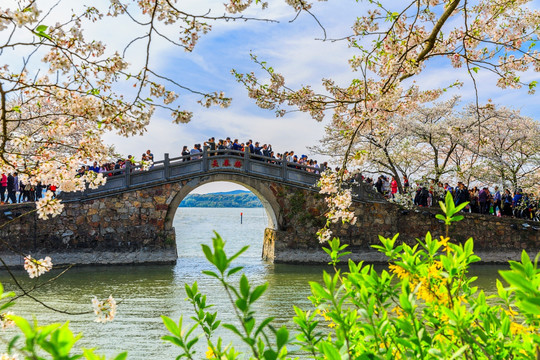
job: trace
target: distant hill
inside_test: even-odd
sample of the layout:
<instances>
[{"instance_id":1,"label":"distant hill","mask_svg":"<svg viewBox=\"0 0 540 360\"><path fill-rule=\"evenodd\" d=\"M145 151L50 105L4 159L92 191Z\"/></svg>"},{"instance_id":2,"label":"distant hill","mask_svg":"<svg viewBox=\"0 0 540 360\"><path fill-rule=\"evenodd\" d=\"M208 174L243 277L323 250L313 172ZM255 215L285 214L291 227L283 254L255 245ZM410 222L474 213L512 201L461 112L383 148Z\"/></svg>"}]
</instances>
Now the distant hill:
<instances>
[{"instance_id":1,"label":"distant hill","mask_svg":"<svg viewBox=\"0 0 540 360\"><path fill-rule=\"evenodd\" d=\"M249 194L252 192L245 190L235 190L231 191L225 192L220 192L210 193L210 195L228 195L245 194Z\"/></svg>"},{"instance_id":2,"label":"distant hill","mask_svg":"<svg viewBox=\"0 0 540 360\"><path fill-rule=\"evenodd\" d=\"M247 208L262 207L262 204L258 198L252 192L241 190L234 190L234 191L203 194L189 194L181 203L178 207L197 207L212 208L210 207L221 208L229 207L236 208L234 207Z\"/></svg>"}]
</instances>

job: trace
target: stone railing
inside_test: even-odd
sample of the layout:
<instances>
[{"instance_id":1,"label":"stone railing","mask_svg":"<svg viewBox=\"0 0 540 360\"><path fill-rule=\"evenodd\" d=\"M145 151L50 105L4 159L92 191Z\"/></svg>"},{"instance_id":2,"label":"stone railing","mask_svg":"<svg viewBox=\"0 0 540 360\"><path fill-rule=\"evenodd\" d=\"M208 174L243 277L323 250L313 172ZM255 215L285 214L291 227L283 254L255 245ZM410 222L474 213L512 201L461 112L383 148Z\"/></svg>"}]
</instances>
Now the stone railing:
<instances>
[{"instance_id":1,"label":"stone railing","mask_svg":"<svg viewBox=\"0 0 540 360\"><path fill-rule=\"evenodd\" d=\"M80 199L105 196L108 194L133 190L138 188L185 180L190 178L218 173L240 173L248 176L271 180L298 187L314 189L319 178L320 169L283 160L252 154L248 152L229 150L209 150L205 147L202 153L192 155L170 158L168 153L164 153L164 160L155 161L149 169L144 169L127 162L125 168L109 171L106 184L96 189L88 189L83 192L65 193L61 195L63 199L69 201L76 201ZM354 185L353 188L354 198L373 201L382 201L369 186Z\"/></svg>"},{"instance_id":2,"label":"stone railing","mask_svg":"<svg viewBox=\"0 0 540 360\"><path fill-rule=\"evenodd\" d=\"M205 148L202 153L188 156L170 158L168 153L164 154L164 160L155 161L150 168L145 170L128 162L125 168L107 172L108 176L106 184L96 189L87 189L84 193L78 192L70 194L64 194L66 200L73 200L84 197L156 184L162 182L180 181L186 178L219 172L241 173L287 183L291 183L306 187L314 187L319 177L319 169L299 164L252 154L248 152L229 150L219 150L211 151Z\"/></svg>"}]
</instances>

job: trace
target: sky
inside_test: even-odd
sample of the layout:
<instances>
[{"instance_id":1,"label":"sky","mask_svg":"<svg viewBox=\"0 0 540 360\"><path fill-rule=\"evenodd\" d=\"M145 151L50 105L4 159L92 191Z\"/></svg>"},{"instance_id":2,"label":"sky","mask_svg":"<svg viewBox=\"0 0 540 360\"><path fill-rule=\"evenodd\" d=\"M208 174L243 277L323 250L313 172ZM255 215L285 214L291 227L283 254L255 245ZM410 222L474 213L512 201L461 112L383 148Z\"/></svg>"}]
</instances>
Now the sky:
<instances>
[{"instance_id":1,"label":"sky","mask_svg":"<svg viewBox=\"0 0 540 360\"><path fill-rule=\"evenodd\" d=\"M233 99L231 106L225 109L214 107L207 109L195 103L201 97L181 91L179 101L195 115L189 124L173 124L168 112L157 110L144 136L126 138L111 134L105 135L105 142L115 145L117 152L126 155L131 154L137 158L149 148L158 160L163 159L163 153L169 153L171 157L179 156L183 145L191 147L196 143L201 143L213 136L217 139L229 136L244 142L250 139L272 145L276 153L293 150L298 154L307 154L317 159L321 157L310 154L308 147L317 144L324 134L324 128L328 120L317 122L303 112L292 112L278 119L272 111L258 108L240 83L236 82L231 72L233 68L243 73L254 72L261 75L257 65L250 60L251 52L285 76L286 84L294 88L308 84L316 91L322 89L321 78L331 78L345 87L356 75L349 69L348 60L354 54L345 41L329 41L352 34L351 27L356 17L365 14L366 2L349 0L314 1L312 13L324 27L328 40L323 42L324 32L311 15L302 12L299 17L284 1L272 0L264 12L257 6L243 15L275 20L276 22L256 21L212 22L212 30L201 37L193 52L189 53L164 41L153 41L150 62L154 70L171 78L183 85L204 92L223 91ZM478 76L481 103L493 98L495 103L513 107L534 118L540 109L538 95L526 95L526 90L514 91L497 89L491 75L480 72ZM447 60L433 64L415 80L420 84L431 87L450 83L457 79L465 81L465 86L457 90L464 103L473 101L474 92L466 74L449 67ZM144 29L139 29L126 19L116 19L112 22L86 26L87 37L102 38L112 48L121 48L126 40L144 33ZM224 15L224 0L184 0L177 3L186 11L199 14L209 12L214 15ZM135 43L127 52L128 60L135 67L142 63L144 51L141 43ZM196 192L228 191L238 189L238 185L226 185L215 183ZM86 2L69 0L69 7L57 7L55 11L68 16L70 7L83 6ZM128 93L133 90L127 85L120 85L120 90ZM95 6L106 4L105 0L92 1ZM173 26L162 30L173 35ZM532 77L540 81L540 77L536 74Z\"/></svg>"}]
</instances>

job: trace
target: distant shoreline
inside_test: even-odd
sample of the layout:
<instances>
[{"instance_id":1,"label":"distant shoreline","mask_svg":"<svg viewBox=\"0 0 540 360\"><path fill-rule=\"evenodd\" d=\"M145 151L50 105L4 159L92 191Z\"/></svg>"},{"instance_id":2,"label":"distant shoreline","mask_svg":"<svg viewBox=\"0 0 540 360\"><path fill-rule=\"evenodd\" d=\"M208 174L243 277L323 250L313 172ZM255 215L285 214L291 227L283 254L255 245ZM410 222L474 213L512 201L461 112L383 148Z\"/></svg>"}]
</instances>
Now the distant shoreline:
<instances>
[{"instance_id":1,"label":"distant shoreline","mask_svg":"<svg viewBox=\"0 0 540 360\"><path fill-rule=\"evenodd\" d=\"M249 191L237 190L234 191L203 194L190 194L184 199L178 207L212 208L259 208L263 206L258 197Z\"/></svg>"}]
</instances>

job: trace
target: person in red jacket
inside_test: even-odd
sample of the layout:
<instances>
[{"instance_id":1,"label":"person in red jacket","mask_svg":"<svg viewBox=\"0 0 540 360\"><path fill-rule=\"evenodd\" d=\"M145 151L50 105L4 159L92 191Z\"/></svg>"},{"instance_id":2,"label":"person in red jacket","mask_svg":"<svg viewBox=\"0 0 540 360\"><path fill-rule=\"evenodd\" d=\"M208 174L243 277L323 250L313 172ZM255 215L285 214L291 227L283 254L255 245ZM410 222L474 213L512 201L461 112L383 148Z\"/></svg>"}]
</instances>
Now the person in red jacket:
<instances>
[{"instance_id":1,"label":"person in red jacket","mask_svg":"<svg viewBox=\"0 0 540 360\"><path fill-rule=\"evenodd\" d=\"M395 195L398 191L398 185L396 180L393 176L392 178L391 185L391 191L392 197L395 197Z\"/></svg>"},{"instance_id":2,"label":"person in red jacket","mask_svg":"<svg viewBox=\"0 0 540 360\"><path fill-rule=\"evenodd\" d=\"M8 180L6 174L4 173L2 173L0 180L0 199L1 203L5 203L3 202L7 201L5 194L7 187Z\"/></svg>"}]
</instances>

